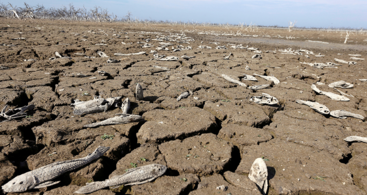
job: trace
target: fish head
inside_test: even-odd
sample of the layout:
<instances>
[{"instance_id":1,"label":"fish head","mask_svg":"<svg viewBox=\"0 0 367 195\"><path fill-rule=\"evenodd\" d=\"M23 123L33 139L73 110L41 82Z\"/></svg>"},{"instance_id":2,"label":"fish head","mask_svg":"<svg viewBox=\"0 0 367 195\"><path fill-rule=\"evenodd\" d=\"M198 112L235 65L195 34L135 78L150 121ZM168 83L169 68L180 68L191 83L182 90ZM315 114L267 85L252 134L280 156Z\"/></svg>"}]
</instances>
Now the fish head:
<instances>
[{"instance_id":1,"label":"fish head","mask_svg":"<svg viewBox=\"0 0 367 195\"><path fill-rule=\"evenodd\" d=\"M3 193L4 192L23 192L34 188L36 184L36 178L32 175L28 175L22 174L24 175L20 175L9 181L9 182L2 186Z\"/></svg>"},{"instance_id":2,"label":"fish head","mask_svg":"<svg viewBox=\"0 0 367 195\"><path fill-rule=\"evenodd\" d=\"M151 164L153 165L149 166L150 170L150 174L152 175L156 175L154 176L158 177L162 175L166 172L167 168L166 166L159 164Z\"/></svg>"}]
</instances>

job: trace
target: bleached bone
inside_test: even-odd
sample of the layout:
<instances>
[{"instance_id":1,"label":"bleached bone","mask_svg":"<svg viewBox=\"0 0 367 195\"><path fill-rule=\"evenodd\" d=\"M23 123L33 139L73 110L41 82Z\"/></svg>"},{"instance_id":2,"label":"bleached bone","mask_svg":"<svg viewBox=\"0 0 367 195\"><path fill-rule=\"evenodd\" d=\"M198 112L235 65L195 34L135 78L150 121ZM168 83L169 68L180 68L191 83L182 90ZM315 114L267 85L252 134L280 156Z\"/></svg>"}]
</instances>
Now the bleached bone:
<instances>
[{"instance_id":1,"label":"bleached bone","mask_svg":"<svg viewBox=\"0 0 367 195\"><path fill-rule=\"evenodd\" d=\"M110 57L108 56L103 52L101 51L97 51L97 54L101 57Z\"/></svg>"},{"instance_id":2,"label":"bleached bone","mask_svg":"<svg viewBox=\"0 0 367 195\"><path fill-rule=\"evenodd\" d=\"M177 97L177 101L181 101L179 100L186 98L190 95L189 92L185 92L181 94L181 95Z\"/></svg>"},{"instance_id":3,"label":"bleached bone","mask_svg":"<svg viewBox=\"0 0 367 195\"><path fill-rule=\"evenodd\" d=\"M316 85L312 84L311 86L311 90L312 88L316 93L324 95L332 99L332 100L343 101L350 101L350 99L341 95L336 94L329 92L322 91L317 88Z\"/></svg>"},{"instance_id":4,"label":"bleached bone","mask_svg":"<svg viewBox=\"0 0 367 195\"><path fill-rule=\"evenodd\" d=\"M260 54L256 54L252 56L252 59L258 58L261 59L262 58Z\"/></svg>"},{"instance_id":5,"label":"bleached bone","mask_svg":"<svg viewBox=\"0 0 367 195\"><path fill-rule=\"evenodd\" d=\"M272 87L272 84L263 84L261 85L257 85L249 86L248 88L255 91L263 89L267 89Z\"/></svg>"},{"instance_id":6,"label":"bleached bone","mask_svg":"<svg viewBox=\"0 0 367 195\"><path fill-rule=\"evenodd\" d=\"M183 59L188 60L192 58L195 58L197 56L190 56L184 55L180 57Z\"/></svg>"},{"instance_id":7,"label":"bleached bone","mask_svg":"<svg viewBox=\"0 0 367 195\"><path fill-rule=\"evenodd\" d=\"M100 126L111 125L121 124L125 124L133 122L138 122L142 120L142 117L139 115L125 114L121 114L123 115L113 117L102 121L85 125L83 127L87 128L91 128Z\"/></svg>"},{"instance_id":8,"label":"bleached bone","mask_svg":"<svg viewBox=\"0 0 367 195\"><path fill-rule=\"evenodd\" d=\"M140 84L138 83L137 82L135 93L137 101L138 100L143 100L144 99L143 90Z\"/></svg>"},{"instance_id":9,"label":"bleached bone","mask_svg":"<svg viewBox=\"0 0 367 195\"><path fill-rule=\"evenodd\" d=\"M258 81L254 76L250 75L244 74L243 80L256 81L257 82Z\"/></svg>"},{"instance_id":10,"label":"bleached bone","mask_svg":"<svg viewBox=\"0 0 367 195\"><path fill-rule=\"evenodd\" d=\"M331 111L330 114L332 116L336 118L345 119L348 117L353 117L359 119L364 120L364 118L366 118L361 115L357 114L342 110L333 110L335 111Z\"/></svg>"},{"instance_id":11,"label":"bleached bone","mask_svg":"<svg viewBox=\"0 0 367 195\"><path fill-rule=\"evenodd\" d=\"M350 83L344 82L346 81L341 80L341 81L334 82L328 85L330 88L341 88L348 89L353 88L354 85Z\"/></svg>"},{"instance_id":12,"label":"bleached bone","mask_svg":"<svg viewBox=\"0 0 367 195\"><path fill-rule=\"evenodd\" d=\"M367 137L354 136L350 136L346 138L345 137L344 141L351 142L362 142L367 143Z\"/></svg>"},{"instance_id":13,"label":"bleached bone","mask_svg":"<svg viewBox=\"0 0 367 195\"><path fill-rule=\"evenodd\" d=\"M275 85L279 84L280 82L276 77L272 76L268 76L260 75L255 73L252 75L258 76L264 79L269 81L273 81Z\"/></svg>"},{"instance_id":14,"label":"bleached bone","mask_svg":"<svg viewBox=\"0 0 367 195\"><path fill-rule=\"evenodd\" d=\"M118 63L121 61L119 60L109 58L107 61L107 63Z\"/></svg>"},{"instance_id":15,"label":"bleached bone","mask_svg":"<svg viewBox=\"0 0 367 195\"><path fill-rule=\"evenodd\" d=\"M317 102L306 101L300 100L296 100L296 103L303 105L307 105L308 106L317 112L322 113L320 114L328 115L330 114L330 110L324 105L321 104Z\"/></svg>"},{"instance_id":16,"label":"bleached bone","mask_svg":"<svg viewBox=\"0 0 367 195\"><path fill-rule=\"evenodd\" d=\"M350 57L350 59L360 61L364 61L366 59L362 58L354 57Z\"/></svg>"},{"instance_id":17,"label":"bleached bone","mask_svg":"<svg viewBox=\"0 0 367 195\"><path fill-rule=\"evenodd\" d=\"M172 56L168 56L165 58L157 59L160 61L177 61L178 59L178 57Z\"/></svg>"},{"instance_id":18,"label":"bleached bone","mask_svg":"<svg viewBox=\"0 0 367 195\"><path fill-rule=\"evenodd\" d=\"M223 74L221 76L226 80L233 83L237 84L244 87L248 87L247 86L246 84L232 78L227 75Z\"/></svg>"},{"instance_id":19,"label":"bleached bone","mask_svg":"<svg viewBox=\"0 0 367 195\"><path fill-rule=\"evenodd\" d=\"M252 101L258 104L275 106L279 106L279 102L276 97L270 95L265 93L262 93L262 96L252 96L250 99L250 101Z\"/></svg>"},{"instance_id":20,"label":"bleached bone","mask_svg":"<svg viewBox=\"0 0 367 195\"><path fill-rule=\"evenodd\" d=\"M224 57L224 60L229 60L230 56L234 56L233 55L231 52L229 55Z\"/></svg>"},{"instance_id":21,"label":"bleached bone","mask_svg":"<svg viewBox=\"0 0 367 195\"><path fill-rule=\"evenodd\" d=\"M367 79L359 79L359 81L363 82L367 82Z\"/></svg>"},{"instance_id":22,"label":"bleached bone","mask_svg":"<svg viewBox=\"0 0 367 195\"><path fill-rule=\"evenodd\" d=\"M248 176L250 180L256 183L256 184L260 189L262 194L267 194L268 186L268 178L267 180L268 175L268 171L267 166L265 162L262 158L257 158L253 163L252 165Z\"/></svg>"},{"instance_id":23,"label":"bleached bone","mask_svg":"<svg viewBox=\"0 0 367 195\"><path fill-rule=\"evenodd\" d=\"M9 110L5 112L7 105L5 105L0 114L0 122L9 121L13 119L15 119L22 118L26 116L26 111L29 111L34 109L34 105L25 106L18 108L13 109L9 109Z\"/></svg>"}]
</instances>

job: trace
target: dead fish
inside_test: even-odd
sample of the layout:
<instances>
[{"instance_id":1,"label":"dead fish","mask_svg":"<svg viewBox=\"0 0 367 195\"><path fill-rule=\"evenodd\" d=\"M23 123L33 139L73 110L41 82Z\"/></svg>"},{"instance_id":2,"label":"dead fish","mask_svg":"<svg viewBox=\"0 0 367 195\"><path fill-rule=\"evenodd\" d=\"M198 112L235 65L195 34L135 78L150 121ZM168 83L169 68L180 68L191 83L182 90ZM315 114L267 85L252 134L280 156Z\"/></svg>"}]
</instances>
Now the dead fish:
<instances>
[{"instance_id":1,"label":"dead fish","mask_svg":"<svg viewBox=\"0 0 367 195\"><path fill-rule=\"evenodd\" d=\"M101 126L112 125L121 124L125 124L133 122L138 122L142 120L143 119L142 116L138 115L126 114L121 114L121 115L110 118L107 119L99 122L89 124L82 126L85 128L91 128Z\"/></svg>"},{"instance_id":2,"label":"dead fish","mask_svg":"<svg viewBox=\"0 0 367 195\"><path fill-rule=\"evenodd\" d=\"M138 83L137 83L135 92L136 98L138 101L141 100L143 100L144 99L143 90L140 84Z\"/></svg>"},{"instance_id":3,"label":"dead fish","mask_svg":"<svg viewBox=\"0 0 367 195\"><path fill-rule=\"evenodd\" d=\"M322 113L320 114L328 115L330 114L330 110L324 105L320 104L317 102L306 101L300 100L296 100L296 103L303 105L307 105L308 106L317 112Z\"/></svg>"},{"instance_id":4,"label":"dead fish","mask_svg":"<svg viewBox=\"0 0 367 195\"><path fill-rule=\"evenodd\" d=\"M257 58L262 59L261 55L260 54L256 54L252 56L252 60L253 59Z\"/></svg>"},{"instance_id":5,"label":"dead fish","mask_svg":"<svg viewBox=\"0 0 367 195\"><path fill-rule=\"evenodd\" d=\"M183 59L187 60L197 57L195 56L190 56L184 55L180 57Z\"/></svg>"},{"instance_id":6,"label":"dead fish","mask_svg":"<svg viewBox=\"0 0 367 195\"><path fill-rule=\"evenodd\" d=\"M329 84L328 86L331 88L341 88L348 89L353 88L354 85L350 83L344 82L346 81L341 80L341 81L334 82Z\"/></svg>"},{"instance_id":7,"label":"dead fish","mask_svg":"<svg viewBox=\"0 0 367 195\"><path fill-rule=\"evenodd\" d=\"M316 93L324 95L332 99L332 100L343 101L350 101L350 99L344 96L332 93L333 92L327 92L319 90L316 86L317 85L312 84L311 87Z\"/></svg>"},{"instance_id":8,"label":"dead fish","mask_svg":"<svg viewBox=\"0 0 367 195\"><path fill-rule=\"evenodd\" d=\"M234 55L231 53L229 55L224 57L224 60L229 60L230 57Z\"/></svg>"},{"instance_id":9,"label":"dead fish","mask_svg":"<svg viewBox=\"0 0 367 195\"><path fill-rule=\"evenodd\" d=\"M267 167L265 161L261 158L257 158L253 163L252 165L248 176L250 180L256 183L256 184L260 189L263 194L266 194L268 189L268 182L267 178L268 176L268 172Z\"/></svg>"},{"instance_id":10,"label":"dead fish","mask_svg":"<svg viewBox=\"0 0 367 195\"><path fill-rule=\"evenodd\" d=\"M94 192L103 188L109 187L112 186L116 188L122 185L126 186L130 185L134 185L146 183L151 181L161 176L166 172L167 168L166 166L158 164L152 164L143 166L135 168L129 169L128 169L126 173L122 175L115 176L110 179L108 179L104 181L100 181L88 183L83 187L74 192L80 194L85 194Z\"/></svg>"},{"instance_id":11,"label":"dead fish","mask_svg":"<svg viewBox=\"0 0 367 195\"><path fill-rule=\"evenodd\" d=\"M121 107L122 113L123 114L128 114L128 110L130 109L130 102L129 98L126 98L122 103Z\"/></svg>"},{"instance_id":12,"label":"dead fish","mask_svg":"<svg viewBox=\"0 0 367 195\"><path fill-rule=\"evenodd\" d=\"M189 92L185 92L181 94L181 95L177 97L177 101L181 101L179 100L186 98L190 95Z\"/></svg>"},{"instance_id":13,"label":"dead fish","mask_svg":"<svg viewBox=\"0 0 367 195\"><path fill-rule=\"evenodd\" d=\"M268 105L275 106L279 106L279 102L276 97L270 95L265 93L262 93L262 96L252 96L250 99L250 101L252 101L258 104Z\"/></svg>"},{"instance_id":14,"label":"dead fish","mask_svg":"<svg viewBox=\"0 0 367 195\"><path fill-rule=\"evenodd\" d=\"M87 101L83 101L75 100L75 102L76 103L70 104L75 106L74 109L73 113L76 115L82 115L94 113L99 112L104 112L108 110L111 106L115 106L117 107L120 102L121 98L122 97L108 98L106 99L98 97L96 97L92 100Z\"/></svg>"},{"instance_id":15,"label":"dead fish","mask_svg":"<svg viewBox=\"0 0 367 195\"><path fill-rule=\"evenodd\" d=\"M0 122L9 121L13 119L23 118L24 117L27 115L26 112L34 109L35 106L33 105L24 106L19 108L11 109L5 112L7 105L5 105L0 114Z\"/></svg>"},{"instance_id":16,"label":"dead fish","mask_svg":"<svg viewBox=\"0 0 367 195\"><path fill-rule=\"evenodd\" d=\"M239 81L228 76L229 75L222 74L221 76L226 80L233 83L237 84L244 87L248 87L247 86L246 84Z\"/></svg>"},{"instance_id":17,"label":"dead fish","mask_svg":"<svg viewBox=\"0 0 367 195\"><path fill-rule=\"evenodd\" d=\"M367 137L354 136L350 136L346 138L345 137L344 141L351 142L362 142L367 143Z\"/></svg>"},{"instance_id":18,"label":"dead fish","mask_svg":"<svg viewBox=\"0 0 367 195\"><path fill-rule=\"evenodd\" d=\"M274 85L272 84L265 84L261 85L257 85L249 86L248 88L255 91L263 89L267 89L272 87Z\"/></svg>"},{"instance_id":19,"label":"dead fish","mask_svg":"<svg viewBox=\"0 0 367 195\"><path fill-rule=\"evenodd\" d=\"M258 81L254 76L250 75L244 74L243 80L256 81L257 82Z\"/></svg>"},{"instance_id":20,"label":"dead fish","mask_svg":"<svg viewBox=\"0 0 367 195\"><path fill-rule=\"evenodd\" d=\"M108 56L103 52L101 51L97 51L97 54L101 57L110 57Z\"/></svg>"},{"instance_id":21,"label":"dead fish","mask_svg":"<svg viewBox=\"0 0 367 195\"><path fill-rule=\"evenodd\" d=\"M178 57L172 56L167 56L167 57L159 59L157 60L164 61L177 61L178 59Z\"/></svg>"},{"instance_id":22,"label":"dead fish","mask_svg":"<svg viewBox=\"0 0 367 195\"><path fill-rule=\"evenodd\" d=\"M88 154L86 157L77 159L57 162L41 167L32 171L27 172L14 178L1 187L4 192L24 192L28 190L42 188L54 185L61 181L50 181L65 173L82 167L99 158L110 148L108 147L99 146L92 154Z\"/></svg>"},{"instance_id":23,"label":"dead fish","mask_svg":"<svg viewBox=\"0 0 367 195\"><path fill-rule=\"evenodd\" d=\"M107 63L118 63L121 61L119 60L109 58L107 61Z\"/></svg>"},{"instance_id":24,"label":"dead fish","mask_svg":"<svg viewBox=\"0 0 367 195\"><path fill-rule=\"evenodd\" d=\"M361 115L353 113L343 110L335 110L330 112L330 115L336 118L345 119L348 117L353 117L358 119L365 120L363 119L366 118Z\"/></svg>"},{"instance_id":25,"label":"dead fish","mask_svg":"<svg viewBox=\"0 0 367 195\"><path fill-rule=\"evenodd\" d=\"M269 81L273 81L275 85L279 84L280 82L276 77L272 76L268 76L260 75L255 73L252 75L258 76L264 79Z\"/></svg>"}]
</instances>

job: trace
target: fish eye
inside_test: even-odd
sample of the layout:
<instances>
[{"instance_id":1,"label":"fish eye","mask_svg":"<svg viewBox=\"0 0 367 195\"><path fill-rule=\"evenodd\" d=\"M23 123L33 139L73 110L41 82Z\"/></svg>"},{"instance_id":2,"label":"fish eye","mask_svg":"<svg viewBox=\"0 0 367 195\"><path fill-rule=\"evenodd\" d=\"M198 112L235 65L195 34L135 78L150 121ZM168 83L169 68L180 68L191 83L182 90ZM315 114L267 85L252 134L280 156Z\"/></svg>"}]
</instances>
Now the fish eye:
<instances>
[{"instance_id":1,"label":"fish eye","mask_svg":"<svg viewBox=\"0 0 367 195\"><path fill-rule=\"evenodd\" d=\"M23 181L22 181L18 184L23 184Z\"/></svg>"}]
</instances>

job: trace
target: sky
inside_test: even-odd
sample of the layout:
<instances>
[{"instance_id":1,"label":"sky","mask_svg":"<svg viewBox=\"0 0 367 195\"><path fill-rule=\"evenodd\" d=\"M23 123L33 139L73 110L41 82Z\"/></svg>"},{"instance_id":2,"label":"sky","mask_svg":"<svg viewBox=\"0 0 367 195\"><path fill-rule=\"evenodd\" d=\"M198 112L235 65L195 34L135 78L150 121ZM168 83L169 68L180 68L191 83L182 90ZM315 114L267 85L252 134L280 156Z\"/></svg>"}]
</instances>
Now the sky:
<instances>
[{"instance_id":1,"label":"sky","mask_svg":"<svg viewBox=\"0 0 367 195\"><path fill-rule=\"evenodd\" d=\"M367 0L109 0L105 1L101 0L63 0L59 1L39 0L26 1L22 0L10 0L12 4L23 8L23 3L25 2L32 6L42 5L48 8L59 8L72 4L78 8L85 8L90 9L97 6L107 10L121 18L126 16L129 11L133 19L164 21L176 21L206 23L239 24L269 26L288 26L290 21L296 22L295 27L320 28L344 28L367 29Z\"/></svg>"}]
</instances>

